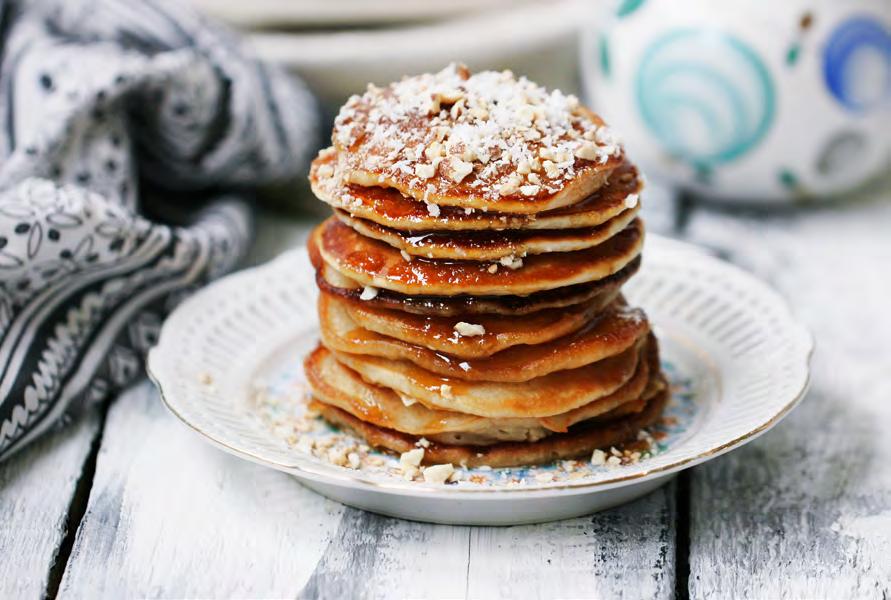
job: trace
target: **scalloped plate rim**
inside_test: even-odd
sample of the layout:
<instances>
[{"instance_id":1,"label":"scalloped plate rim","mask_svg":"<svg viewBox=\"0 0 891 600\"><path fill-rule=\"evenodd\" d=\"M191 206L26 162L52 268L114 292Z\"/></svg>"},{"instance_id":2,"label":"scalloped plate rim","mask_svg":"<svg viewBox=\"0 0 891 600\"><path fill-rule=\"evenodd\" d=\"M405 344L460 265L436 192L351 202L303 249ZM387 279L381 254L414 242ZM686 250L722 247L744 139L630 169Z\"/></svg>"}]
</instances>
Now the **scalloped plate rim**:
<instances>
[{"instance_id":1,"label":"scalloped plate rim","mask_svg":"<svg viewBox=\"0 0 891 600\"><path fill-rule=\"evenodd\" d=\"M449 498L459 494L475 498L494 498L503 494L518 494L530 498L591 493L613 489L671 476L685 469L707 462L756 439L781 422L804 398L810 386L810 363L814 348L813 336L794 316L786 301L765 283L747 271L712 256L698 247L688 243L648 233L647 240L647 253L652 254L656 245L677 253L690 254L719 268L731 271L735 277L745 278L747 284L756 286L782 308L788 324L797 335L801 351L801 378L798 391L792 398L754 429L697 454L653 469L636 470L632 474L589 481L581 480L551 484L525 485L521 487L465 487L409 482L396 479L385 481L368 477L360 472L309 460L295 453L293 464L284 463L215 437L194 423L178 409L178 405L165 390L162 356L165 339L170 337L167 324L175 321L174 316L183 314L215 293L255 277L261 272L293 260L295 255L307 253L304 248L292 249L265 263L236 272L211 283L182 302L167 319L156 344L149 352L146 364L147 375L158 390L163 403L172 414L215 447L246 460L322 484L348 487L353 486L404 496Z\"/></svg>"}]
</instances>

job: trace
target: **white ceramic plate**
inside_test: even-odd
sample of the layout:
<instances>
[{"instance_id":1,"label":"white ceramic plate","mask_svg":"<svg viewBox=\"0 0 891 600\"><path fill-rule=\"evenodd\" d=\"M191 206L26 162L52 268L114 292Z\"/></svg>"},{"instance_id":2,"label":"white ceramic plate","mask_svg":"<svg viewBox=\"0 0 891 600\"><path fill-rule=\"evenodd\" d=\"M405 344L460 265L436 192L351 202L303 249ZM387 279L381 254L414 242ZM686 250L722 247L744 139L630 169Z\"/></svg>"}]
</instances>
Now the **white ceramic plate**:
<instances>
[{"instance_id":1,"label":"white ceramic plate","mask_svg":"<svg viewBox=\"0 0 891 600\"><path fill-rule=\"evenodd\" d=\"M782 299L757 279L688 245L649 235L643 268L625 288L629 300L644 307L655 324L674 393L663 423L657 428L658 452L634 464L596 467L583 460L529 468L460 470L461 481L447 485L403 480L395 457L356 447L359 442L304 414L305 386L300 362L318 340L314 274L304 250L294 250L263 266L228 276L185 301L166 321L159 342L149 355L148 369L170 411L214 444L240 457L292 474L308 487L346 504L393 516L432 522L491 525L537 522L578 516L626 502L657 488L682 469L704 462L757 437L779 422L803 397L808 382L812 337L794 319ZM316 457L310 447L354 450L363 459L359 470L330 463L325 449Z\"/></svg>"}]
</instances>

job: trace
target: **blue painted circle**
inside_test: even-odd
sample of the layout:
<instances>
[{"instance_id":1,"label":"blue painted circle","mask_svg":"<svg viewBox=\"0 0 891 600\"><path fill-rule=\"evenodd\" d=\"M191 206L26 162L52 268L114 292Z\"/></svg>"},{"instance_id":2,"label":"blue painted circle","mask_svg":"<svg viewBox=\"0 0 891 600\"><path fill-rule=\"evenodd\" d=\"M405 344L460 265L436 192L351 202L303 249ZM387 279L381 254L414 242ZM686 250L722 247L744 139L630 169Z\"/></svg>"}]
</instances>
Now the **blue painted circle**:
<instances>
[{"instance_id":1,"label":"blue painted circle","mask_svg":"<svg viewBox=\"0 0 891 600\"><path fill-rule=\"evenodd\" d=\"M847 109L857 112L863 112L886 104L891 98L891 34L885 26L870 17L858 16L846 20L833 29L823 50L823 74L825 83L832 96Z\"/></svg>"},{"instance_id":2,"label":"blue painted circle","mask_svg":"<svg viewBox=\"0 0 891 600\"><path fill-rule=\"evenodd\" d=\"M775 92L771 77L764 63L750 47L736 37L717 31L702 29L683 29L670 32L654 41L645 51L636 74L636 100L640 114L648 129L668 152L689 162L699 169L707 170L715 165L731 161L747 153L761 141L771 126L775 111Z\"/></svg>"}]
</instances>

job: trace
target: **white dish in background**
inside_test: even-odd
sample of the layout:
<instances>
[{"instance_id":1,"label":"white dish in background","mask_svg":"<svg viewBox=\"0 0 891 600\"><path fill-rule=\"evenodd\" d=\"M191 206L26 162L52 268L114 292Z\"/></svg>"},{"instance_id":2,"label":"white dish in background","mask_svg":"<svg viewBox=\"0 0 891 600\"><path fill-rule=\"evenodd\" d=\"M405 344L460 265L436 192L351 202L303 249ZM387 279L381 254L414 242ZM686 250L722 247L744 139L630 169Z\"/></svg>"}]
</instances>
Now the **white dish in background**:
<instances>
[{"instance_id":1,"label":"white dish in background","mask_svg":"<svg viewBox=\"0 0 891 600\"><path fill-rule=\"evenodd\" d=\"M328 113L333 113L353 94L364 90L368 82L384 85L408 75L437 71L454 61L464 62L473 70L510 69L550 88L558 88L568 93L577 93L578 18L583 9L579 0L562 0L554 2L498 2L491 0L482 5L487 10L459 11L453 18L388 27L360 27L328 31L323 29L294 32L282 31L247 31L248 46L258 57L284 66L304 79ZM421 7L429 3L405 3ZM358 20L361 26L361 15L352 15Z\"/></svg>"},{"instance_id":2,"label":"white dish in background","mask_svg":"<svg viewBox=\"0 0 891 600\"><path fill-rule=\"evenodd\" d=\"M178 307L164 325L158 345L149 353L148 370L171 411L212 443L237 456L292 474L307 486L331 498L356 507L403 518L440 523L498 525L547 521L590 513L629 501L662 485L682 469L704 462L757 437L781 420L801 399L807 387L812 340L776 293L750 275L687 245L650 235L642 268L624 289L631 303L641 305L655 323L673 392L658 453L635 464L612 467L593 467L586 461L517 469L462 469L462 481L450 485L408 481L387 470L399 460L373 451L370 456L384 467L365 465L359 470L337 466L302 449L301 436L343 444L346 437L320 421L304 419L302 359L318 340L314 272L304 250L294 250L263 266L240 272L208 286ZM313 432L295 431L308 422L315 424Z\"/></svg>"},{"instance_id":3,"label":"white dish in background","mask_svg":"<svg viewBox=\"0 0 891 600\"><path fill-rule=\"evenodd\" d=\"M450 0L446 2L431 2L412 0L331 0L323 2L316 0L234 0L190 0L192 4L205 13L238 27L247 28L296 28L394 24L466 15L499 7L508 9L512 6L522 5L525 0Z\"/></svg>"}]
</instances>

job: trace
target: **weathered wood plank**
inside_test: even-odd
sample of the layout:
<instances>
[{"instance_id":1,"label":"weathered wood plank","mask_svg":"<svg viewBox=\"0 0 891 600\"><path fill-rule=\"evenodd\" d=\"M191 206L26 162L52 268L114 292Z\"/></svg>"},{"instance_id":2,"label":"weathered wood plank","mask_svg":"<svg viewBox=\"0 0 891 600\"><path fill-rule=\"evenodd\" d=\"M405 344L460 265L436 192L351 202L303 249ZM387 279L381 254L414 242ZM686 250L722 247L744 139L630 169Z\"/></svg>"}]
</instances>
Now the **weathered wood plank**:
<instances>
[{"instance_id":1,"label":"weathered wood plank","mask_svg":"<svg viewBox=\"0 0 891 600\"><path fill-rule=\"evenodd\" d=\"M470 549L470 567L467 598L672 598L675 590L676 519L674 499L676 485L672 483L631 504L586 517L538 525L503 528L473 528Z\"/></svg>"},{"instance_id":2,"label":"weathered wood plank","mask_svg":"<svg viewBox=\"0 0 891 600\"><path fill-rule=\"evenodd\" d=\"M354 509L347 509L341 522L336 538L328 548L310 580L300 594L299 598L463 598L466 588L470 528L409 522L377 515Z\"/></svg>"},{"instance_id":3,"label":"weathered wood plank","mask_svg":"<svg viewBox=\"0 0 891 600\"><path fill-rule=\"evenodd\" d=\"M99 409L92 409L83 418L60 431L49 434L0 465L0 566L0 598L41 598L46 594L49 575L66 532L66 521L76 487L91 449L92 444L100 429Z\"/></svg>"},{"instance_id":4,"label":"weathered wood plank","mask_svg":"<svg viewBox=\"0 0 891 600\"><path fill-rule=\"evenodd\" d=\"M294 596L304 586L338 526L343 508L305 489L289 476L233 457L211 447L165 411L153 387L145 381L125 392L110 409L97 463L93 489L60 588L60 597L120 598L129 597L273 597Z\"/></svg>"},{"instance_id":5,"label":"weathered wood plank","mask_svg":"<svg viewBox=\"0 0 891 600\"><path fill-rule=\"evenodd\" d=\"M846 206L760 219L696 212L691 222L691 237L726 252L728 257L767 279L791 302L798 315L812 328L817 342L811 391L801 406L779 427L745 448L695 470L691 479L691 537L689 589L691 598L888 598L891 594L891 437L886 430L891 421L891 312L888 299L891 294L891 203L863 201Z\"/></svg>"}]
</instances>

